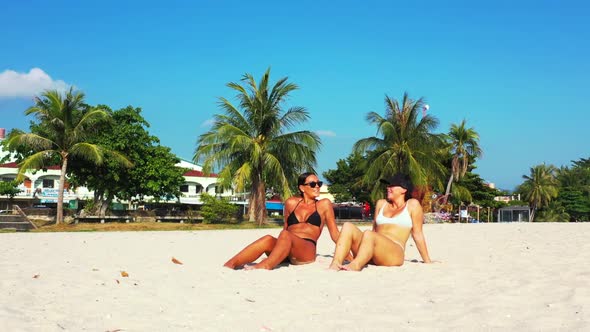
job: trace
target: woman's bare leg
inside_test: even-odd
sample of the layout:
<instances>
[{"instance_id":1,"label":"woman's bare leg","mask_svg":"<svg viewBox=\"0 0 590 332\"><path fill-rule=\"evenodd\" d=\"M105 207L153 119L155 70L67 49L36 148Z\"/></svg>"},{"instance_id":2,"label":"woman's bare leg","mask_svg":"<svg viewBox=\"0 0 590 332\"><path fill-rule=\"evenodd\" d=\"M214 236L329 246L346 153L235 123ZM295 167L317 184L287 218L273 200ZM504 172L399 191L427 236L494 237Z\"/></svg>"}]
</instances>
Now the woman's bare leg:
<instances>
[{"instance_id":1,"label":"woman's bare leg","mask_svg":"<svg viewBox=\"0 0 590 332\"><path fill-rule=\"evenodd\" d=\"M266 259L264 259L256 265L249 267L252 269L272 269L288 257L297 264L303 264L315 261L315 247L311 242L304 240L293 234L287 230L282 230L277 239L274 247Z\"/></svg>"},{"instance_id":2,"label":"woman's bare leg","mask_svg":"<svg viewBox=\"0 0 590 332\"><path fill-rule=\"evenodd\" d=\"M243 265L254 261L260 257L264 253L269 255L275 246L277 241L277 239L269 235L267 235L260 238L254 242L247 246L237 254L225 263L224 266L229 268L234 269Z\"/></svg>"},{"instance_id":3,"label":"woman's bare leg","mask_svg":"<svg viewBox=\"0 0 590 332\"><path fill-rule=\"evenodd\" d=\"M400 266L403 264L404 254L402 247L388 238L374 231L365 231L362 236L362 239L357 253L353 261L343 267L344 270L359 271L370 261L372 260L374 264L381 266Z\"/></svg>"},{"instance_id":4,"label":"woman's bare leg","mask_svg":"<svg viewBox=\"0 0 590 332\"><path fill-rule=\"evenodd\" d=\"M339 237L337 241L333 260L332 261L329 268L331 269L338 270L341 268L343 261L349 254L352 249L355 256L359 248L361 241L363 233L353 224L349 222L345 222L342 227Z\"/></svg>"}]
</instances>

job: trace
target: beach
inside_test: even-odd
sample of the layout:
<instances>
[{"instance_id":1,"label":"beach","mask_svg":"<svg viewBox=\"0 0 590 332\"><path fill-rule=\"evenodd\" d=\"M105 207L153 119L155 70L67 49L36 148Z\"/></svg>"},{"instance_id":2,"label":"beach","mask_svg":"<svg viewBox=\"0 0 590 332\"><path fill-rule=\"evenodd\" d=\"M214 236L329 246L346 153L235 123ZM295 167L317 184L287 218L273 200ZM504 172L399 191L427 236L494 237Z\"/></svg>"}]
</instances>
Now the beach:
<instances>
[{"instance_id":1,"label":"beach","mask_svg":"<svg viewBox=\"0 0 590 332\"><path fill-rule=\"evenodd\" d=\"M426 224L424 230L431 257L441 263L423 264L412 240L408 241L405 264L400 267L383 267L369 266L360 272L338 272L327 270L335 246L325 228L319 241L316 262L306 265L282 265L271 271L232 270L222 267L223 263L250 242L266 234L278 235L280 229L200 231L36 233L1 233L0 322L3 331L437 331L590 331L590 223L497 223L491 224Z\"/></svg>"}]
</instances>

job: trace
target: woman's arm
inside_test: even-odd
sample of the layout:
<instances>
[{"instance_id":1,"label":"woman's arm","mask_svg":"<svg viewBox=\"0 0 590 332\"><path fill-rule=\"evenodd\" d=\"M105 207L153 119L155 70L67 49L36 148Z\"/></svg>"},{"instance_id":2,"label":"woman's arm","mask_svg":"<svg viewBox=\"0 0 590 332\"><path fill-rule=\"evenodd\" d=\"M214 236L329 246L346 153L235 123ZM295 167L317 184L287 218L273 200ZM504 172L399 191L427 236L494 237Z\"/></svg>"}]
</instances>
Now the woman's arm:
<instances>
[{"instance_id":1,"label":"woman's arm","mask_svg":"<svg viewBox=\"0 0 590 332\"><path fill-rule=\"evenodd\" d=\"M376 231L377 225L376 221L377 215L378 215L380 210L382 209L383 205L386 201L385 199L381 199L379 200L378 200L375 206L375 210L373 214L372 229L375 233Z\"/></svg>"},{"instance_id":2,"label":"woman's arm","mask_svg":"<svg viewBox=\"0 0 590 332\"><path fill-rule=\"evenodd\" d=\"M321 214L325 221L325 224L328 228L329 233L331 238L336 245L340 234L340 232L336 224L335 219L334 211L332 203L329 199L322 199L317 203L321 205L318 207L324 211ZM352 254L349 252L344 259L345 260L351 261L353 258Z\"/></svg>"},{"instance_id":3,"label":"woman's arm","mask_svg":"<svg viewBox=\"0 0 590 332\"><path fill-rule=\"evenodd\" d=\"M422 207L419 201L415 199L410 199L407 203L410 214L412 218L412 229L411 233L414 241L419 252L425 264L426 263L431 263L424 235L423 230L423 219L424 217Z\"/></svg>"},{"instance_id":4,"label":"woman's arm","mask_svg":"<svg viewBox=\"0 0 590 332\"><path fill-rule=\"evenodd\" d=\"M318 202L319 207L322 211L321 215L325 225L327 225L330 236L334 243L336 243L341 232L339 231L335 221L335 217L333 207L331 201L325 198Z\"/></svg>"}]
</instances>

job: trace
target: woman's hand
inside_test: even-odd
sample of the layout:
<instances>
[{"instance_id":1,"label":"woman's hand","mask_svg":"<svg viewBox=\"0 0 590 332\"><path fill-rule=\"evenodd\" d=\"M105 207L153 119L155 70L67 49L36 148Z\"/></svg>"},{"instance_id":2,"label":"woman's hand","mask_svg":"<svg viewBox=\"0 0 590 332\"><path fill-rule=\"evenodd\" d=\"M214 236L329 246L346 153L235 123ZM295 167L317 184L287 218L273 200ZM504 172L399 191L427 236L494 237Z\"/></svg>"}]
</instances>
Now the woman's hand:
<instances>
[{"instance_id":1,"label":"woman's hand","mask_svg":"<svg viewBox=\"0 0 590 332\"><path fill-rule=\"evenodd\" d=\"M414 260L411 260L411 262L416 263L422 263L426 264L437 263L442 263L442 261L436 260L420 261L416 259L412 259Z\"/></svg>"}]
</instances>

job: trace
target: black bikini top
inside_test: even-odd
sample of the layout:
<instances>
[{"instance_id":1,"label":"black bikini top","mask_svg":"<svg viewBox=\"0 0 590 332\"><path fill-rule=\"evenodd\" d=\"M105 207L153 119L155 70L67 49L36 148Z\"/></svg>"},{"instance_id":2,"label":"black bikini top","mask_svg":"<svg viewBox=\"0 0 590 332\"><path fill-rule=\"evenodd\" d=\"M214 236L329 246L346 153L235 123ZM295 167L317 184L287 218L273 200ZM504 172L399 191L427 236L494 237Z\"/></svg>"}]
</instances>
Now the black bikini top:
<instances>
[{"instance_id":1,"label":"black bikini top","mask_svg":"<svg viewBox=\"0 0 590 332\"><path fill-rule=\"evenodd\" d=\"M305 222L312 225L319 227L321 226L321 218L318 212L317 211L317 201L314 202L315 208L316 210L311 214L310 214ZM295 214L296 209L303 200L302 198L297 204L293 210L290 214L287 219L287 222L288 226L289 226L300 223Z\"/></svg>"}]
</instances>

